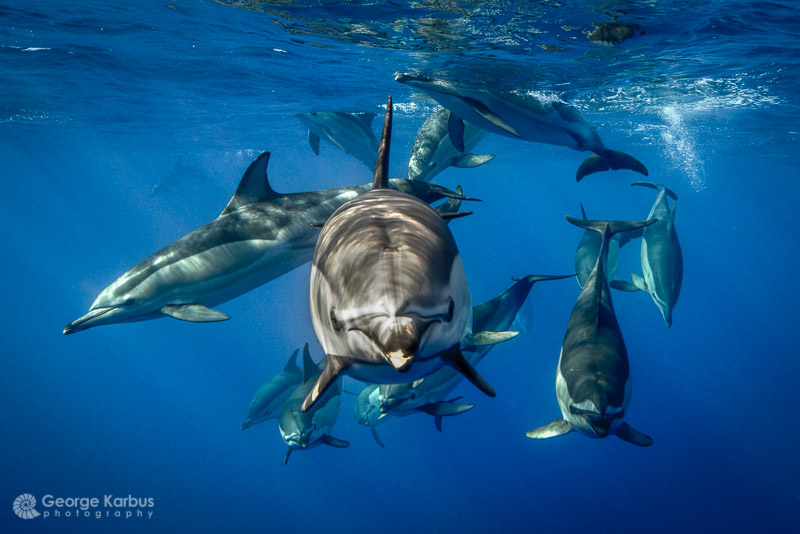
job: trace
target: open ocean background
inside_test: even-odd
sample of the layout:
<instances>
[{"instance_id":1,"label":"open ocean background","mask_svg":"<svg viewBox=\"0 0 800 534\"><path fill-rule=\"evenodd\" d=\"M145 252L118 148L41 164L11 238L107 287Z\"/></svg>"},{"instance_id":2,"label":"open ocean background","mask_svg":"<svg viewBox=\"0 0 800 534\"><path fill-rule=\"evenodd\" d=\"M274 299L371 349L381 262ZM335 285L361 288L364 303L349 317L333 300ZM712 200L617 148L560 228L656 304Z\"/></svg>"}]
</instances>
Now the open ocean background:
<instances>
[{"instance_id":1,"label":"open ocean background","mask_svg":"<svg viewBox=\"0 0 800 534\"><path fill-rule=\"evenodd\" d=\"M800 4L793 2L598 1L234 2L230 5L204 0L113 2L0 1L0 206L3 215L0 403L0 532L373 532L377 533L542 532L797 532L800 515L798 289L800 246L796 217L800 186ZM685 282L669 329L647 294L613 293L614 303L630 355L634 395L625 419L656 442L644 450L617 439L591 440L576 433L546 441L529 440L525 432L560 417L554 390L555 369L566 323L580 290L573 279L536 284L530 296L533 321L528 333L495 348L478 368L499 393L493 400L463 382L455 392L476 408L446 421L440 434L427 414L390 420L379 428L385 450L352 417L352 397L345 395L334 436L352 442L350 449L319 448L294 454L288 464L275 420L240 431L252 395L307 341L316 360L323 356L311 325L308 306L309 264L218 308L233 318L219 324L192 324L169 319L105 326L65 338L62 327L87 311L98 292L141 259L219 215L255 155L270 150L270 183L282 193L364 184L372 173L356 160L323 141L319 157L309 149L306 130L293 114L314 110L382 112L388 94L396 101L391 176L405 178L412 142L433 103L393 80L394 71L416 71L434 76L556 95L579 108L610 147L635 156L680 197L676 223L684 254ZM490 135L473 152L498 156L482 168L445 170L434 182L482 199L470 217L452 222L476 305L509 288L513 275L570 273L582 231L563 220L583 203L590 218L645 220L656 192L628 185L642 177L629 171L599 173L576 184L573 174L588 153ZM42 496L154 498L153 518L15 517L11 503L22 493ZM150 192L180 160L201 168L207 179L184 181L154 197ZM598 23L625 22L634 35L616 44L589 39ZM622 249L620 277L638 268L639 241Z\"/></svg>"}]
</instances>

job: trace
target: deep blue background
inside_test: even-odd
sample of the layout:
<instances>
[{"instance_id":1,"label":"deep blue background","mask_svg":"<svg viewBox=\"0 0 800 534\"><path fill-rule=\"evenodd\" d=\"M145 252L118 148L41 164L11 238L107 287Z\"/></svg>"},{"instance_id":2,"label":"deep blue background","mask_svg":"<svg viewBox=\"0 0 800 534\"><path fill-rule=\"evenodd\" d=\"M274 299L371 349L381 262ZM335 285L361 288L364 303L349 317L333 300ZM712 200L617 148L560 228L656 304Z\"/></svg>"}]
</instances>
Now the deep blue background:
<instances>
[{"instance_id":1,"label":"deep blue background","mask_svg":"<svg viewBox=\"0 0 800 534\"><path fill-rule=\"evenodd\" d=\"M748 3L662 3L650 8L567 2L559 8L464 3L465 13L368 5L260 12L200 1L146 2L116 6L85 0L66 7L56 2L0 4L0 166L3 225L0 402L0 532L170 531L415 532L557 531L794 531L800 508L798 444L797 259L798 52L797 13L790 2L751 9ZM380 428L384 450L352 419L352 398L345 397L334 436L353 442L346 451L325 447L294 455L284 467L285 448L274 422L239 431L252 394L307 340L321 358L307 312L308 265L220 307L233 320L202 326L168 319L103 327L64 338L62 326L85 312L99 291L137 261L220 214L248 164L262 150L272 151L269 172L275 190L293 192L365 183L372 174L354 159L325 143L314 157L296 113L317 109L379 112L389 92L397 102L391 176L405 177L409 148L432 104L392 80L395 70L414 70L556 93L577 105L597 127L607 146L632 153L679 196L677 224L685 259L685 283L669 330L647 294L613 294L631 359L635 393L626 420L656 441L644 450L614 438L593 441L576 434L538 443L523 434L560 416L554 393L555 366L567 319L580 290L572 280L536 284L532 293L533 325L529 333L494 349L480 369L499 394L491 400L466 383L457 390L475 409L445 422L440 435L427 415L392 420ZM435 181L482 199L472 216L452 223L476 304L510 287L512 275L569 273L582 231L563 221L583 203L590 217L643 220L655 198L652 191L627 185L640 176L624 171L595 175L576 185L573 172L587 154L490 135L475 150L498 156L483 168L447 170ZM17 519L10 504L20 494L101 497L106 494L155 498L154 519ZM595 22L624 19L645 31L614 47L595 43L585 37ZM151 189L181 157L204 169L209 180L177 184L173 191L151 198ZM638 268L638 243L623 249L621 275ZM423 17L446 20L443 31Z\"/></svg>"}]
</instances>

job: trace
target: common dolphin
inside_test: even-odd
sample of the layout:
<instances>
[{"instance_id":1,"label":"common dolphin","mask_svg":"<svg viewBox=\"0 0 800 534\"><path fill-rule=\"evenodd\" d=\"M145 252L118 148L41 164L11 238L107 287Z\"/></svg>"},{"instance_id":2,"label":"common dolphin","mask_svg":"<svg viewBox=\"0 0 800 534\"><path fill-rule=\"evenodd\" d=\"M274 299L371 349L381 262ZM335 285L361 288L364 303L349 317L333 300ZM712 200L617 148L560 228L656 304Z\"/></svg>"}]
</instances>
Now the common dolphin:
<instances>
[{"instance_id":1,"label":"common dolphin","mask_svg":"<svg viewBox=\"0 0 800 534\"><path fill-rule=\"evenodd\" d=\"M487 394L494 395L492 388L467 362L460 350L460 340L467 327L471 310L469 290L458 248L445 220L450 214L441 215L415 197L386 188L392 120L392 102L389 96L372 190L342 205L322 227L313 256L310 281L310 308L314 329L327 357L327 366L304 402L303 409L309 409L332 381L343 373L365 382L394 383L423 378L446 364L454 366Z\"/></svg>"},{"instance_id":2,"label":"common dolphin","mask_svg":"<svg viewBox=\"0 0 800 534\"><path fill-rule=\"evenodd\" d=\"M378 440L375 427L384 422L391 416L404 416L416 413L426 413L434 416L437 429L441 430L442 417L460 414L472 408L474 404L456 404L454 399L446 399L462 380L462 375L449 367L442 368L428 376L413 382L400 384L368 385L359 395L354 406L354 416L361 425L369 426ZM502 294L488 301L473 307L472 320L472 331L509 331L517 317L535 282L568 278L575 275L529 275L520 279ZM476 367L491 349L494 345L476 345L471 343L468 335L462 339L462 352L472 367Z\"/></svg>"},{"instance_id":3,"label":"common dolphin","mask_svg":"<svg viewBox=\"0 0 800 534\"><path fill-rule=\"evenodd\" d=\"M641 247L641 255L642 277L631 272L632 284L621 282L614 284L613 288L627 290L642 290L649 293L662 315L668 327L672 324L672 311L678 300L682 283L683 271L683 257L674 222L677 204L677 195L663 185L646 182L636 182L630 185L650 187L658 191L655 202L649 214L649 219L657 219L658 222L644 229ZM673 198L673 206L671 210L666 196Z\"/></svg>"},{"instance_id":4,"label":"common dolphin","mask_svg":"<svg viewBox=\"0 0 800 534\"><path fill-rule=\"evenodd\" d=\"M600 250L602 242L602 236L592 230L587 229L577 247L575 257L575 268L579 285L582 288L592 271ZM642 229L614 234L609 245L607 271L607 277L612 287L619 289L615 284L618 269L620 248L633 239L641 237ZM587 219L585 209L581 203L581 213L583 219Z\"/></svg>"},{"instance_id":5,"label":"common dolphin","mask_svg":"<svg viewBox=\"0 0 800 534\"><path fill-rule=\"evenodd\" d=\"M241 295L310 261L319 231L309 224L325 220L344 203L371 189L372 184L300 193L284 194L275 192L270 185L266 172L270 153L264 152L254 160L245 173L233 197L218 218L172 243L134 266L101 292L87 313L64 327L64 335L105 324L142 321L169 316L186 321L207 322L227 320L230 316L210 308ZM448 197L466 198L440 186L401 179L389 180L389 186L429 202Z\"/></svg>"},{"instance_id":6,"label":"common dolphin","mask_svg":"<svg viewBox=\"0 0 800 534\"><path fill-rule=\"evenodd\" d=\"M374 169L377 157L378 141L372 130L371 124L376 115L372 113L354 113L323 111L313 111L295 115L309 130L308 135L309 143L315 154L319 155L319 147L320 139L324 139L348 154L354 156L371 170Z\"/></svg>"},{"instance_id":7,"label":"common dolphin","mask_svg":"<svg viewBox=\"0 0 800 534\"><path fill-rule=\"evenodd\" d=\"M580 151L590 151L594 153L586 159L577 171L576 180L580 181L585 175L606 170L629 169L647 176L648 172L642 163L628 154L607 149L595 129L576 108L564 102L510 91L502 92L479 86L455 83L410 73L395 73L395 80L424 92L451 112L448 127L450 138L456 148L463 151L465 147L463 142L464 120L488 131L516 139L567 147Z\"/></svg>"},{"instance_id":8,"label":"common dolphin","mask_svg":"<svg viewBox=\"0 0 800 534\"><path fill-rule=\"evenodd\" d=\"M342 380L336 380L317 401L313 407L306 411L301 409L301 404L313 386L325 364L324 357L319 366L312 361L307 342L303 352L303 382L292 393L284 405L280 415L279 423L280 433L288 448L284 463L286 464L292 451L296 449L308 449L324 444L339 448L349 447L349 442L332 437L330 433L337 419L342 395Z\"/></svg>"},{"instance_id":9,"label":"common dolphin","mask_svg":"<svg viewBox=\"0 0 800 534\"><path fill-rule=\"evenodd\" d=\"M438 174L450 166L465 168L477 167L486 163L495 157L494 155L479 155L468 153L487 135L487 131L466 122L463 136L464 150L460 151L455 148L449 138L447 125L449 120L450 112L445 108L437 106L418 131L412 150L408 168L408 179L429 182Z\"/></svg>"},{"instance_id":10,"label":"common dolphin","mask_svg":"<svg viewBox=\"0 0 800 534\"><path fill-rule=\"evenodd\" d=\"M183 161L183 157L180 157L169 173L163 176L153 187L151 191L151 197L155 197L167 193L175 188L184 181L191 180L206 180L207 176L200 168L194 165L188 164Z\"/></svg>"},{"instance_id":11,"label":"common dolphin","mask_svg":"<svg viewBox=\"0 0 800 534\"><path fill-rule=\"evenodd\" d=\"M569 319L559 358L556 377L556 394L563 418L527 433L528 438L539 439L554 437L576 430L591 437L601 438L613 433L624 440L640 446L652 445L651 438L635 430L623 420L630 399L631 385L628 356L620 328L615 315L608 282L604 273L611 237L617 233L636 229L655 223L655 219L642 222L583 220L567 216L569 222L583 228L600 232L603 240L593 271L584 286Z\"/></svg>"},{"instance_id":12,"label":"common dolphin","mask_svg":"<svg viewBox=\"0 0 800 534\"><path fill-rule=\"evenodd\" d=\"M262 422L279 417L285 402L289 397L294 389L303 382L303 372L296 364L296 358L300 349L296 349L291 356L283 370L261 386L254 396L249 406L246 418L241 426L242 430Z\"/></svg>"}]
</instances>

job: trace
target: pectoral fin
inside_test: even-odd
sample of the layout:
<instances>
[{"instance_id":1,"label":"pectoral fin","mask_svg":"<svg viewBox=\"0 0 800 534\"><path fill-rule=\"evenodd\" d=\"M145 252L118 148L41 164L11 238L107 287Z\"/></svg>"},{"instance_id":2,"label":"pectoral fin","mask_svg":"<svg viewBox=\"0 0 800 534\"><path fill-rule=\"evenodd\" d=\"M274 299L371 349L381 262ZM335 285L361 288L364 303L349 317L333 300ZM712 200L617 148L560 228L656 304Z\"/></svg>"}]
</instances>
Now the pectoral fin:
<instances>
[{"instance_id":1,"label":"pectoral fin","mask_svg":"<svg viewBox=\"0 0 800 534\"><path fill-rule=\"evenodd\" d=\"M350 446L350 442L338 439L324 433L321 438L321 442L327 445L338 448L346 448Z\"/></svg>"},{"instance_id":2,"label":"pectoral fin","mask_svg":"<svg viewBox=\"0 0 800 534\"><path fill-rule=\"evenodd\" d=\"M370 427L373 437L378 445L382 448L385 448L385 446L378 434L376 429L374 427Z\"/></svg>"},{"instance_id":3,"label":"pectoral fin","mask_svg":"<svg viewBox=\"0 0 800 534\"><path fill-rule=\"evenodd\" d=\"M319 398L335 381L338 377L339 373L346 367L337 356L327 355L327 361L326 366L318 378L315 384L305 399L301 407L302 412L308 411Z\"/></svg>"},{"instance_id":4,"label":"pectoral fin","mask_svg":"<svg viewBox=\"0 0 800 534\"><path fill-rule=\"evenodd\" d=\"M317 155L319 154L320 137L314 133L309 129L308 136L308 140L311 148L313 152Z\"/></svg>"},{"instance_id":5,"label":"pectoral fin","mask_svg":"<svg viewBox=\"0 0 800 534\"><path fill-rule=\"evenodd\" d=\"M165 305L159 310L163 313L177 319L190 322L216 322L228 320L230 316L224 313L209 308L200 304L189 304L185 305Z\"/></svg>"},{"instance_id":6,"label":"pectoral fin","mask_svg":"<svg viewBox=\"0 0 800 534\"><path fill-rule=\"evenodd\" d=\"M465 148L464 141L464 132L465 126L463 120L457 117L451 112L448 119L448 133L451 141L454 147L461 152L464 152Z\"/></svg>"},{"instance_id":7,"label":"pectoral fin","mask_svg":"<svg viewBox=\"0 0 800 534\"><path fill-rule=\"evenodd\" d=\"M456 344L442 355L442 359L462 374L466 378L487 395L495 398L496 394L491 386L474 368L464 357L458 344Z\"/></svg>"},{"instance_id":8,"label":"pectoral fin","mask_svg":"<svg viewBox=\"0 0 800 534\"><path fill-rule=\"evenodd\" d=\"M649 446L653 444L653 439L650 437L636 430L626 423L623 423L616 432L616 435L625 441L643 447Z\"/></svg>"},{"instance_id":9,"label":"pectoral fin","mask_svg":"<svg viewBox=\"0 0 800 534\"><path fill-rule=\"evenodd\" d=\"M640 288L633 284L629 282L621 280L612 280L610 283L610 287L617 290L627 292L635 292L640 290Z\"/></svg>"},{"instance_id":10,"label":"pectoral fin","mask_svg":"<svg viewBox=\"0 0 800 534\"><path fill-rule=\"evenodd\" d=\"M635 273L631 273L631 279L634 286L638 289L646 292L648 291L646 281L642 276Z\"/></svg>"},{"instance_id":11,"label":"pectoral fin","mask_svg":"<svg viewBox=\"0 0 800 534\"><path fill-rule=\"evenodd\" d=\"M485 164L496 157L493 155L478 155L470 153L466 153L453 157L450 162L451 165L458 168L474 168Z\"/></svg>"},{"instance_id":12,"label":"pectoral fin","mask_svg":"<svg viewBox=\"0 0 800 534\"><path fill-rule=\"evenodd\" d=\"M546 425L530 431L526 433L526 436L532 439L544 439L563 435L569 433L572 429L571 425L564 419L559 419Z\"/></svg>"},{"instance_id":13,"label":"pectoral fin","mask_svg":"<svg viewBox=\"0 0 800 534\"><path fill-rule=\"evenodd\" d=\"M465 336L464 340L465 344L480 346L497 344L511 339L520 333L517 331L482 331Z\"/></svg>"}]
</instances>

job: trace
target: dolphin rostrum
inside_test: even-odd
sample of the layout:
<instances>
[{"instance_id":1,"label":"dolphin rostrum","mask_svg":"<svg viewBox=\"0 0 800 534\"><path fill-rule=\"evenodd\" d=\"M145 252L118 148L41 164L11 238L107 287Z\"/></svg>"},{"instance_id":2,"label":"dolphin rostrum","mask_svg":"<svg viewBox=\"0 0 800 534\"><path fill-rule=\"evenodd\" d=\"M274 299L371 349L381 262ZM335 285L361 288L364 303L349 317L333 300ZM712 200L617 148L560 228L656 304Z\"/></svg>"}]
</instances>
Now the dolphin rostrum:
<instances>
[{"instance_id":1,"label":"dolphin rostrum","mask_svg":"<svg viewBox=\"0 0 800 534\"><path fill-rule=\"evenodd\" d=\"M294 389L303 382L303 372L296 364L296 357L300 349L296 349L291 356L283 370L261 386L254 396L249 406L246 418L241 426L242 430L271 419L275 419L279 417L284 404Z\"/></svg>"},{"instance_id":2,"label":"dolphin rostrum","mask_svg":"<svg viewBox=\"0 0 800 534\"><path fill-rule=\"evenodd\" d=\"M371 124L376 114L371 113L354 113L323 111L314 111L295 115L309 130L308 135L309 143L315 154L319 155L319 147L320 139L324 139L348 154L354 156L371 170L374 169L378 150L378 141L373 132Z\"/></svg>"},{"instance_id":3,"label":"dolphin rostrum","mask_svg":"<svg viewBox=\"0 0 800 534\"><path fill-rule=\"evenodd\" d=\"M575 268L579 285L582 288L592 271L600 250L602 242L602 236L595 231L587 229L577 247L575 257ZM605 270L611 286L616 289L623 289L615 285L619 261L619 249L633 239L641 237L642 229L624 232L612 236L608 252L608 264ZM583 219L587 219L586 213L581 203L581 213Z\"/></svg>"},{"instance_id":4,"label":"dolphin rostrum","mask_svg":"<svg viewBox=\"0 0 800 534\"><path fill-rule=\"evenodd\" d=\"M588 174L606 170L629 169L647 176L647 170L643 164L628 154L607 149L595 129L576 108L559 100L542 98L534 95L514 92L502 92L483 87L460 84L409 73L395 73L395 80L420 90L451 111L448 126L450 139L457 149L464 151L463 133L466 120L490 132L521 140L569 147L576 150L593 152L578 169L576 176L578 181Z\"/></svg>"},{"instance_id":5,"label":"dolphin rostrum","mask_svg":"<svg viewBox=\"0 0 800 534\"><path fill-rule=\"evenodd\" d=\"M439 173L451 166L466 168L476 167L484 164L493 159L495 155L479 155L468 153L487 135L487 131L466 122L463 135L464 151L458 151L450 140L447 127L450 115L450 111L438 105L433 112L426 120L418 132L413 145L408 168L408 179L429 182Z\"/></svg>"},{"instance_id":6,"label":"dolphin rostrum","mask_svg":"<svg viewBox=\"0 0 800 534\"><path fill-rule=\"evenodd\" d=\"M327 390L318 400L314 407L306 411L301 410L301 405L306 396L314 385L321 371L325 366L324 358L317 366L312 360L309 351L308 343L306 343L303 352L303 383L295 389L283 406L279 421L279 427L281 435L288 447L284 463L287 463L290 455L294 449L308 449L323 444L339 448L349 447L349 442L332 437L330 433L337 419L342 395L342 380L338 380L330 386Z\"/></svg>"},{"instance_id":7,"label":"dolphin rostrum","mask_svg":"<svg viewBox=\"0 0 800 534\"><path fill-rule=\"evenodd\" d=\"M389 97L372 190L342 205L327 221L321 230L313 256L310 281L310 308L314 329L327 357L327 366L304 402L303 409L309 409L330 384L343 373L366 382L393 383L419 379L448 364L455 367L486 393L493 396L494 391L466 360L460 350L460 340L467 328L471 307L469 290L458 248L445 220L454 214L440 214L415 197L386 188L393 108ZM495 342L490 335L482 335L486 342Z\"/></svg>"},{"instance_id":8,"label":"dolphin rostrum","mask_svg":"<svg viewBox=\"0 0 800 534\"><path fill-rule=\"evenodd\" d=\"M266 151L256 158L246 171L233 197L218 218L172 243L134 266L101 292L92 305L88 313L68 324L63 330L66 335L104 324L142 321L168 316L192 322L209 322L227 320L230 316L210 308L241 295L310 261L319 231L309 224L326 220L338 207L371 188L371 184L301 193L283 194L275 192L270 185L266 171L270 154ZM436 185L402 179L389 180L389 187L414 195L428 203L447 197L468 198Z\"/></svg>"},{"instance_id":9,"label":"dolphin rostrum","mask_svg":"<svg viewBox=\"0 0 800 534\"><path fill-rule=\"evenodd\" d=\"M456 404L454 399L446 399L464 377L451 367L444 367L426 377L412 382L400 384L370 384L359 394L354 405L354 416L359 423L370 427L380 446L375 427L384 422L391 416L404 416L416 413L426 413L434 416L437 429L441 431L442 417L461 414L472 408L474 404ZM574 275L530 275L520 279L502 294L488 301L473 307L471 331L508 331L514 323L534 284L539 281L554 280L573 277ZM462 351L469 364L476 368L494 345L475 345L467 334L462 340Z\"/></svg>"},{"instance_id":10,"label":"dolphin rostrum","mask_svg":"<svg viewBox=\"0 0 800 534\"><path fill-rule=\"evenodd\" d=\"M672 311L678 300L683 279L683 257L674 222L677 204L677 195L663 185L646 182L636 182L630 185L649 187L659 191L648 218L658 220L658 222L644 229L641 247L641 255L642 277L631 272L632 284L618 281L613 284L613 288L631 291L642 290L649 293L662 315L669 328L672 322ZM666 196L673 198L673 205L671 210Z\"/></svg>"},{"instance_id":11,"label":"dolphin rostrum","mask_svg":"<svg viewBox=\"0 0 800 534\"><path fill-rule=\"evenodd\" d=\"M635 430L623 420L630 399L631 385L628 356L620 328L615 315L608 282L604 273L611 237L616 233L633 230L655 223L655 219L641 222L582 220L567 216L569 223L599 232L602 236L602 244L591 275L584 285L569 319L558 363L556 378L556 394L563 418L527 433L528 438L539 439L554 437L576 430L591 437L601 438L613 433L624 440L640 446L652 445L651 438Z\"/></svg>"}]
</instances>

